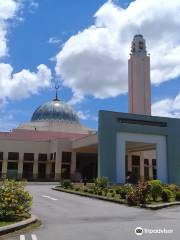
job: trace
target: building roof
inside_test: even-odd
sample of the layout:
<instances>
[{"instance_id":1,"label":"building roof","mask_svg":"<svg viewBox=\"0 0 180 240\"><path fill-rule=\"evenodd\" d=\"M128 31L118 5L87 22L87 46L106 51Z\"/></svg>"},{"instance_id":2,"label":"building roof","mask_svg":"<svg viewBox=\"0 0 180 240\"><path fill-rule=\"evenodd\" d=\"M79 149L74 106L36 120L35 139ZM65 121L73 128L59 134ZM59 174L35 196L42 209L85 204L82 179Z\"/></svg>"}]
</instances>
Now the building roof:
<instances>
[{"instance_id":1,"label":"building roof","mask_svg":"<svg viewBox=\"0 0 180 240\"><path fill-rule=\"evenodd\" d=\"M36 131L17 129L16 129L11 132L0 132L0 139L5 140L19 140L38 141L46 141L59 139L60 140L68 140L70 141L82 138L88 135L86 134L70 133L58 132Z\"/></svg>"},{"instance_id":2,"label":"building roof","mask_svg":"<svg viewBox=\"0 0 180 240\"><path fill-rule=\"evenodd\" d=\"M31 120L31 122L50 121L63 121L71 123L79 123L79 119L77 114L76 113L70 106L65 103L61 101L56 97L55 99L49 102L47 102L37 108L33 114Z\"/></svg>"}]
</instances>

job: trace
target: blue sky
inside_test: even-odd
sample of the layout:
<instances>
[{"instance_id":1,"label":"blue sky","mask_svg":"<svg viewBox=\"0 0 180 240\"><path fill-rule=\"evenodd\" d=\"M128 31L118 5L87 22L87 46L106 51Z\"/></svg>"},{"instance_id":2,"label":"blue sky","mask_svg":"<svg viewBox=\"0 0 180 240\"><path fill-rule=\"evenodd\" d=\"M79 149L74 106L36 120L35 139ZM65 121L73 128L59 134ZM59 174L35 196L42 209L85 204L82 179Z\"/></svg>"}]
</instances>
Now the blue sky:
<instances>
[{"instance_id":1,"label":"blue sky","mask_svg":"<svg viewBox=\"0 0 180 240\"><path fill-rule=\"evenodd\" d=\"M78 91L81 96L80 100L72 106L82 117L81 121L83 124L93 128L97 128L97 123L98 110L103 109L115 111L128 112L127 83L127 75L124 73L119 75L119 81L124 78L122 86L117 84L118 91L116 91L116 85L108 91L108 84L111 84L111 78L103 83L103 73L99 77L101 81L97 87L97 92L93 93L94 86L87 77L87 81L89 85L89 89L85 88L76 75L76 70L73 64L72 53L77 57L75 61L79 60L79 64L78 68L84 67L81 61L85 62L93 51L94 46L91 40L89 47L84 45L84 49L79 53L78 44L83 43L86 29L91 35L92 26L96 26L92 33L92 39L95 38L100 28L114 28L114 31L120 31L119 35L125 32L125 26L118 26L117 20L119 15L119 22L125 21L120 16L122 8L127 9L131 1L122 0L109 2L102 0L88 0L90 1L78 0L74 1L70 0L48 0L38 1L26 0L23 3L12 17L7 21L7 30L6 41L8 53L0 58L2 63L9 64L13 67L14 73L21 72L24 68L32 72L36 72L37 66L41 64L46 65L51 70L53 78L59 76L61 83L61 88L59 92L60 99L64 101L72 100ZM52 99L55 93L51 86L43 86L43 83L38 88L35 94L32 92L22 97L4 96L1 108L1 130L8 130L23 122L29 122L33 112L41 104ZM155 65L161 63L161 59L153 62L152 102L156 104L154 107L155 114L158 113L158 108L164 108L161 115L174 116L179 117L179 109L174 108L173 112L171 112L179 93L179 72L170 67L160 76L163 66L159 68ZM123 40L126 43L122 43L117 48L116 54L123 55L123 65L125 69L130 49L131 40L134 34L138 31L142 32L146 37L148 50L155 52L154 42L154 38L150 39L154 32L144 30L145 19L143 19L137 28L129 31L128 37ZM101 39L99 39L95 46L103 56L109 56L101 46ZM172 45L175 48L179 46L179 39L177 39L176 30L174 30ZM71 77L68 71L74 73L75 71L75 78L71 87L71 82L67 79ZM86 63L90 65L91 72L97 66L93 66L93 62L89 63L91 59ZM17 88L20 93L23 86L19 83ZM112 20L113 26L110 26L106 19ZM73 41L69 40L72 36L76 36ZM163 34L160 39L166 41ZM168 55L164 50L164 58ZM59 53L59 59L55 58ZM123 51L128 52L125 56ZM93 15L98 12L97 17ZM113 43L106 43L108 46ZM98 79L91 79L98 82ZM104 87L107 81L107 88ZM130 23L126 23L128 28ZM103 59L97 55L98 59ZM169 77L164 77L166 73ZM152 55L155 59L156 54ZM86 75L83 75L85 79L86 82ZM153 6L149 6L151 10ZM123 67L119 64L119 68ZM115 78L114 82L118 82ZM111 71L108 75L111 76ZM143 0L137 0L136 2ZM152 20L151 24L154 24Z\"/></svg>"}]
</instances>

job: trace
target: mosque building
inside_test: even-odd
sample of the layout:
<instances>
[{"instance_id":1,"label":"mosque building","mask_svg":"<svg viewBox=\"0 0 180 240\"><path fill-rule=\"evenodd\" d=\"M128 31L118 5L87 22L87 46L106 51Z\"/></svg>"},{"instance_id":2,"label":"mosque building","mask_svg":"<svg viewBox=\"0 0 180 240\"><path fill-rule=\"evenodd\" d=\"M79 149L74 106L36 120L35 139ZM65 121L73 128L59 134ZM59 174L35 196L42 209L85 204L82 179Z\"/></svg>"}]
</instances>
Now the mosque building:
<instances>
[{"instance_id":1,"label":"mosque building","mask_svg":"<svg viewBox=\"0 0 180 240\"><path fill-rule=\"evenodd\" d=\"M129 113L123 113L107 111L99 111L98 132L85 126L81 125L77 113L68 105L59 99L56 91L56 97L51 101L43 104L35 110L29 123L24 123L14 129L10 132L0 132L0 174L1 178L11 178L24 179L38 181L48 181L64 179L80 180L81 177L91 181L98 176L107 176L111 182L118 183L124 183L129 172L134 174L138 180L159 179L165 183L176 183L180 184L180 150L179 146L180 126L180 119L175 119L151 116L151 95L150 72L150 57L146 49L146 43L142 35L135 35L132 42L130 57L128 61L128 83L129 105Z\"/></svg>"},{"instance_id":2,"label":"mosque building","mask_svg":"<svg viewBox=\"0 0 180 240\"><path fill-rule=\"evenodd\" d=\"M94 130L81 125L77 114L72 108L58 98L57 93L56 96L52 101L45 103L36 109L31 118L31 122L22 124L10 132L0 132L0 160L1 178L13 178L33 180L59 180L62 178L71 178L75 172L77 168L80 172L86 174L88 178L95 178L97 175L97 146L90 146L86 149L86 142L92 139L97 141L97 136Z\"/></svg>"}]
</instances>

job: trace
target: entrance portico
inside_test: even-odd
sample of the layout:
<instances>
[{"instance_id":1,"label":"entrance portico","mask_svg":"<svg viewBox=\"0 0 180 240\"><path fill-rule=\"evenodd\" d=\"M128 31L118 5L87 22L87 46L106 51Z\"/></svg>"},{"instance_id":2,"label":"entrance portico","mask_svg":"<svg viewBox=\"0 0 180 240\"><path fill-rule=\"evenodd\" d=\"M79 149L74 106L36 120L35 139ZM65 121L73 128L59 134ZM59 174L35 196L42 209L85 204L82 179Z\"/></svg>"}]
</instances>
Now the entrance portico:
<instances>
[{"instance_id":1,"label":"entrance portico","mask_svg":"<svg viewBox=\"0 0 180 240\"><path fill-rule=\"evenodd\" d=\"M166 149L166 140L165 136L163 136L144 134L131 133L123 132L124 133L119 132L118 134L117 132L117 146L116 159L117 163L116 174L116 181L120 183L124 183L126 178L125 164L126 146L129 142L129 148L131 147L133 150L133 143L135 144L134 148L141 148L135 156L139 157L139 163L140 161L139 168L140 166L139 173L139 179L144 180L144 159L147 159L146 154L151 153L148 151L148 147L153 149L153 147L157 149L156 152L156 156L153 156L153 159L156 159L157 163L157 178L161 180L162 182L166 183L167 181L167 170ZM150 170L150 174L152 177L152 174ZM151 160L152 162L152 157Z\"/></svg>"},{"instance_id":2,"label":"entrance portico","mask_svg":"<svg viewBox=\"0 0 180 240\"><path fill-rule=\"evenodd\" d=\"M164 183L169 183L180 184L180 163L179 159L180 153L179 141L180 131L180 119L131 114L127 113L123 113L106 111L100 111L99 116L98 142L99 146L99 159L98 163L99 165L98 170L99 176L107 176L112 183L125 183L126 178L126 174L128 171L137 174L140 180L159 179Z\"/></svg>"}]
</instances>

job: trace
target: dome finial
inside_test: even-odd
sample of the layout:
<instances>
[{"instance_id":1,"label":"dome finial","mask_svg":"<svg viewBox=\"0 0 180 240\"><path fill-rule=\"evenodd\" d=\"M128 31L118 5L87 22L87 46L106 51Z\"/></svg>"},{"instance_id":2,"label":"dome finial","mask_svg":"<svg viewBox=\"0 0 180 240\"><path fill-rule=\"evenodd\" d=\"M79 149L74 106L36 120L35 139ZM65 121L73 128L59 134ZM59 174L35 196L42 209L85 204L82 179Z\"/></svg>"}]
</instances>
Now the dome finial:
<instances>
[{"instance_id":1,"label":"dome finial","mask_svg":"<svg viewBox=\"0 0 180 240\"><path fill-rule=\"evenodd\" d=\"M59 83L56 81L55 83L55 87L54 85L56 92L56 93L54 101L60 101L58 97L58 90L60 87Z\"/></svg>"}]
</instances>

